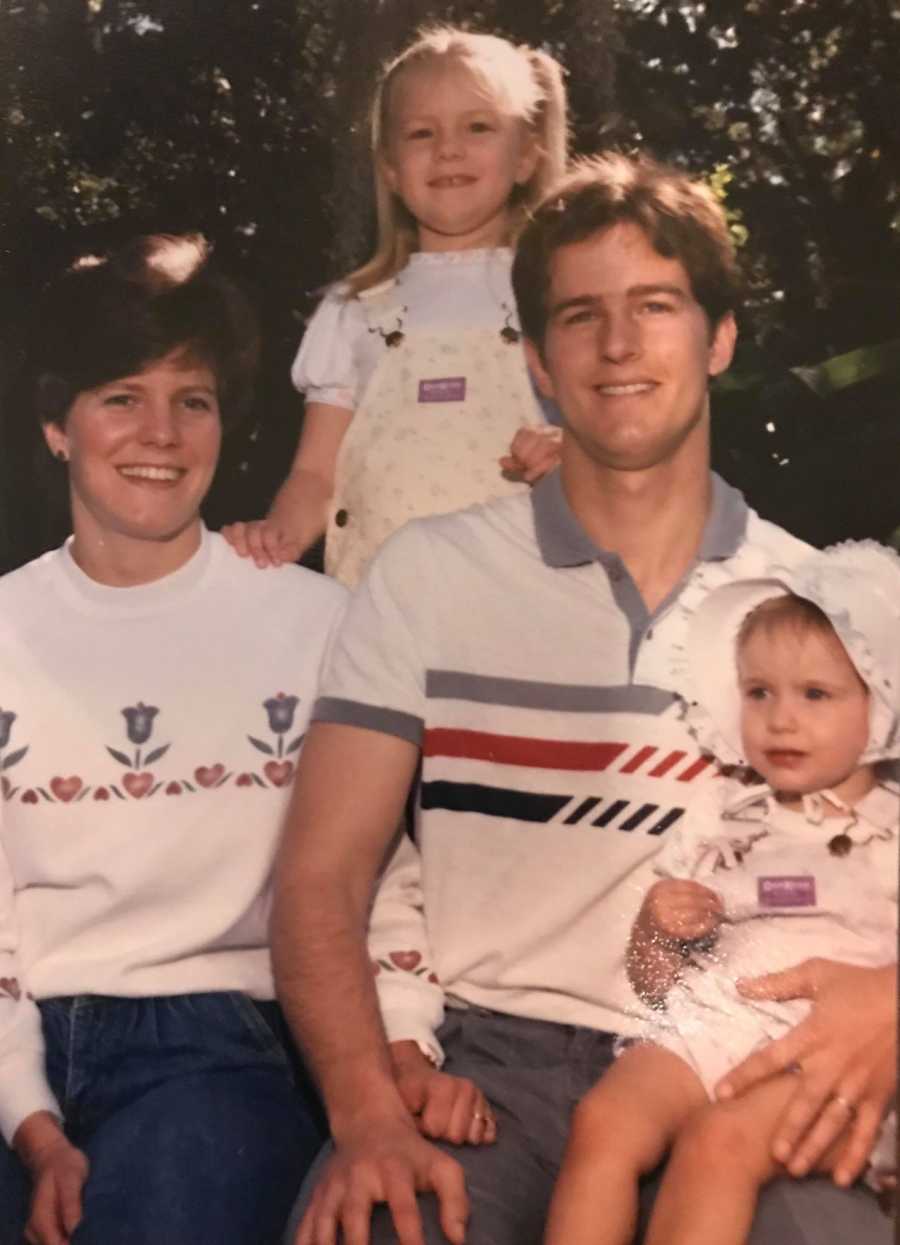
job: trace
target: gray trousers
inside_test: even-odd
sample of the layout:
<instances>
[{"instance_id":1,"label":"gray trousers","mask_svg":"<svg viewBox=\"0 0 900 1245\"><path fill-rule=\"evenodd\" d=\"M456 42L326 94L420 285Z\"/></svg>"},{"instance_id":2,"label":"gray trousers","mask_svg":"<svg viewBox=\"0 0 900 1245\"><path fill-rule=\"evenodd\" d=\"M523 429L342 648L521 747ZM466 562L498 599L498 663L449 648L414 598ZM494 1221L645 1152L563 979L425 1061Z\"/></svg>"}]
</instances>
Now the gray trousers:
<instances>
[{"instance_id":1,"label":"gray trousers","mask_svg":"<svg viewBox=\"0 0 900 1245\"><path fill-rule=\"evenodd\" d=\"M540 1245L551 1194L565 1147L571 1110L611 1063L613 1036L578 1027L523 1019L473 1009L451 1012L439 1035L447 1056L446 1071L471 1078L483 1090L498 1120L498 1138L493 1147L441 1146L463 1165L472 1210L465 1245ZM749 1245L886 1245L893 1240L892 1224L865 1189L838 1190L827 1179L776 1180L762 1194ZM435 1198L426 1194L419 1199L427 1245L447 1245L437 1219ZM378 1206L372 1220L371 1245L391 1245L396 1241L387 1207ZM331 1152L328 1146L309 1174L291 1219L290 1243L321 1166ZM649 1181L643 1198L645 1221L656 1188ZM602 1216L603 1192L597 1189L597 1216Z\"/></svg>"}]
</instances>

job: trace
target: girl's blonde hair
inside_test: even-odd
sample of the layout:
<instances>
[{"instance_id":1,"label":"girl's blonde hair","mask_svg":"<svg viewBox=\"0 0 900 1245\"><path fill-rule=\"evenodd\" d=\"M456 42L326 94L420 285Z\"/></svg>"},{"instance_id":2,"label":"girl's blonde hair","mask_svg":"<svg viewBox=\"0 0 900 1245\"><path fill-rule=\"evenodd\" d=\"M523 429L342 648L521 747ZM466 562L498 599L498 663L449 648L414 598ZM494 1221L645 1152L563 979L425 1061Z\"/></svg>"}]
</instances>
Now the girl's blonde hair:
<instances>
[{"instance_id":1,"label":"girl's blonde hair","mask_svg":"<svg viewBox=\"0 0 900 1245\"><path fill-rule=\"evenodd\" d=\"M499 36L467 32L447 25L421 29L413 43L385 67L375 93L371 115L371 142L373 154L378 241L373 257L346 278L348 296L353 296L388 279L404 267L417 242L416 223L400 199L389 189L381 166L386 147L392 82L401 70L414 65L455 62L468 71L502 113L521 119L532 131L539 153L534 173L525 185L516 188L512 199L511 237L520 229L530 208L540 201L548 187L565 171L568 143L567 104L562 67L550 55L524 45L516 46Z\"/></svg>"}]
</instances>

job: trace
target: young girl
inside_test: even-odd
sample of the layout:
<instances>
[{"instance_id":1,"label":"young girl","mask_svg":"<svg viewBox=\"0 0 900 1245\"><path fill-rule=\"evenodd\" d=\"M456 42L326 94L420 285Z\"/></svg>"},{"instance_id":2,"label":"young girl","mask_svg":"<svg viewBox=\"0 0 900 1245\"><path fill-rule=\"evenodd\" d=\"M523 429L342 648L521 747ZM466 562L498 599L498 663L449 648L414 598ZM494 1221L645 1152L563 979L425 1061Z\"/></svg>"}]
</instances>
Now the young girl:
<instances>
[{"instance_id":1,"label":"young girl","mask_svg":"<svg viewBox=\"0 0 900 1245\"><path fill-rule=\"evenodd\" d=\"M770 1155L771 1136L797 1082L789 1073L772 1079L731 1102L709 1105L714 1084L753 1049L783 1034L804 1017L806 1002L752 1002L738 995L736 980L789 967L815 955L873 968L896 961L898 788L880 776L878 762L899 757L898 712L900 705L900 559L876 546L847 544L772 579L731 584L711 592L693 619L686 656L687 716L701 745L724 764L752 770L753 786L717 778L682 833L675 833L656 864L664 879L650 888L633 928L626 964L635 991L656 1010L636 1044L629 1043L610 1071L579 1105L548 1221L546 1245L628 1245L636 1228L638 1179L672 1151L645 1245L742 1245L750 1231L758 1189L783 1170ZM855 1104L835 1093L826 1109L855 1116ZM853 1177L838 1149L834 1180L847 1185Z\"/></svg>"},{"instance_id":2,"label":"young girl","mask_svg":"<svg viewBox=\"0 0 900 1245\"><path fill-rule=\"evenodd\" d=\"M372 126L379 240L375 256L328 294L313 317L292 370L292 379L307 400L301 440L291 470L264 521L231 525L224 533L238 550L263 564L295 559L326 530L326 571L352 586L383 539L408 519L490 500L525 486L504 477L503 470L518 467L520 480L532 481L556 459L556 429L523 432L501 465L516 430L544 420L526 368L510 280L511 253L507 246L526 213L563 169L566 149L566 102L560 67L550 56L491 36L444 27L426 31L387 68L375 97Z\"/></svg>"}]
</instances>

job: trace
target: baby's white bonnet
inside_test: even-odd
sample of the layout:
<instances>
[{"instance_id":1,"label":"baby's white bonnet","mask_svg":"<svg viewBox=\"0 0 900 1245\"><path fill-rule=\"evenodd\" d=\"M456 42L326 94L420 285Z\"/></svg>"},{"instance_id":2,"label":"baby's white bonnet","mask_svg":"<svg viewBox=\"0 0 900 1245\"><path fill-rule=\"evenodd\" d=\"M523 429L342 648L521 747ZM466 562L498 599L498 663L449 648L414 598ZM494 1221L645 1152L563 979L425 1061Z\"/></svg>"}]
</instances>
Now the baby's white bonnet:
<instances>
[{"instance_id":1,"label":"baby's white bonnet","mask_svg":"<svg viewBox=\"0 0 900 1245\"><path fill-rule=\"evenodd\" d=\"M871 694L869 746L860 758L861 763L900 759L900 560L892 550L872 541L842 543L811 555L793 567L773 565L760 578L732 582L715 588L703 599L690 620L685 651L676 656L675 684L685 703L685 719L701 747L726 765L745 765L740 734L740 702L736 664L736 640L745 617L765 600L791 593L814 603L827 616Z\"/></svg>"}]
</instances>

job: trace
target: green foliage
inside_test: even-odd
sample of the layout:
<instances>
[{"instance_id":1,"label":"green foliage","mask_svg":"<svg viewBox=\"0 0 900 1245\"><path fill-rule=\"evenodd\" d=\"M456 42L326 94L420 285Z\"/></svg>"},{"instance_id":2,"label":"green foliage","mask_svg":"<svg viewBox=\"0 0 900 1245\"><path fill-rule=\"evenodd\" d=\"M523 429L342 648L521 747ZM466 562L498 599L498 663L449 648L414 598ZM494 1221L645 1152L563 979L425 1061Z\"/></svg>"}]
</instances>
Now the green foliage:
<instances>
[{"instance_id":1,"label":"green foliage","mask_svg":"<svg viewBox=\"0 0 900 1245\"><path fill-rule=\"evenodd\" d=\"M758 340L770 339L780 354L794 362L824 358L828 353L897 335L900 276L900 136L895 120L900 110L900 6L896 0L809 0L716 0L715 5L687 0L617 0L622 42L616 104L629 123L632 138L695 168L729 170L728 208L750 230L743 256L749 279L749 303Z\"/></svg>"},{"instance_id":2,"label":"green foliage","mask_svg":"<svg viewBox=\"0 0 900 1245\"><path fill-rule=\"evenodd\" d=\"M0 375L14 368L19 327L31 296L49 272L83 251L95 251L140 231L201 229L251 291L262 309L266 352L260 416L224 467L220 518L262 512L295 442L298 404L286 381L289 361L319 287L365 257L373 239L366 111L378 65L403 45L421 21L452 21L546 47L569 69L574 150L641 146L706 176L723 203L746 270L748 297L742 332L758 347L747 372L778 387L788 372L900 336L900 0L443 0L6 0L0 6L0 104L3 174L0 184L0 304L5 326ZM771 435L755 425L729 469L739 478L749 460L796 465L795 449L772 449ZM866 382L866 418L883 419L890 406L871 375ZM782 383L796 414L811 389L793 377ZM741 364L731 394L760 393L741 384Z\"/></svg>"},{"instance_id":3,"label":"green foliage","mask_svg":"<svg viewBox=\"0 0 900 1245\"><path fill-rule=\"evenodd\" d=\"M728 202L728 186L734 179L734 174L725 164L717 164L707 179L710 186L725 213L731 237L736 248L741 248L745 246L749 237L749 232L743 221L743 214L741 210L731 207Z\"/></svg>"}]
</instances>

